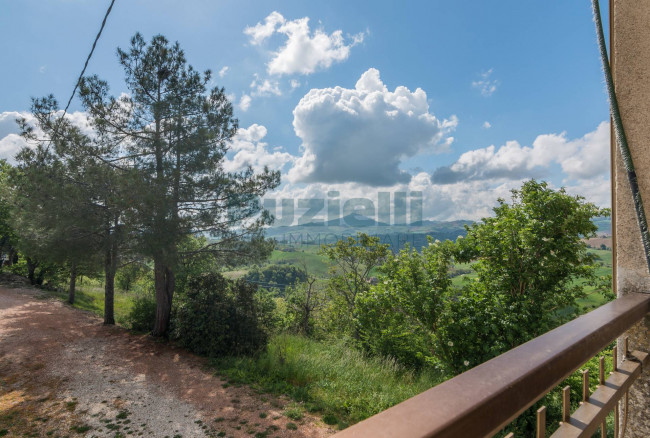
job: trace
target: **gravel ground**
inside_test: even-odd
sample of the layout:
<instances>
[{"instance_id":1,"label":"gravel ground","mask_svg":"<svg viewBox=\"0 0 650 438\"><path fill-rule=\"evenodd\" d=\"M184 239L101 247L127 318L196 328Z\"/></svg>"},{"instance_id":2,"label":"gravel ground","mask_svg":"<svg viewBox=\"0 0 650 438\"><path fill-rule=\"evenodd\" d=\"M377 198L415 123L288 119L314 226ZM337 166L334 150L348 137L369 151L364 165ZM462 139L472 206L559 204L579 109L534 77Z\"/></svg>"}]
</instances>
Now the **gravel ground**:
<instances>
[{"instance_id":1,"label":"gravel ground","mask_svg":"<svg viewBox=\"0 0 650 438\"><path fill-rule=\"evenodd\" d=\"M158 342L148 336L132 334L118 327L103 326L100 319L89 313L72 308L37 290L22 288L11 289L0 286L0 436L48 436L124 437L128 436L179 437L223 436L230 437L325 437L335 432L316 417L307 415L299 421L290 420L282 414L288 400L258 393L249 388L231 386L208 371L205 360L170 344Z\"/></svg>"}]
</instances>

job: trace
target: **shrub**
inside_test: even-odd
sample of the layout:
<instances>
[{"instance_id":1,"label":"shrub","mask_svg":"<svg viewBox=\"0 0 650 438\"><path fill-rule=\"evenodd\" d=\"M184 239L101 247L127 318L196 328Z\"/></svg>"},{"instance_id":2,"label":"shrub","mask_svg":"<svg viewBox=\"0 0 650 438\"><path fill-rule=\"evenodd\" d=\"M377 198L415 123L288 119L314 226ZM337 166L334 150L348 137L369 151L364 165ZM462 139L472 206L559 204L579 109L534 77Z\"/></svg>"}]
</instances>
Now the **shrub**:
<instances>
[{"instance_id":1,"label":"shrub","mask_svg":"<svg viewBox=\"0 0 650 438\"><path fill-rule=\"evenodd\" d=\"M127 322L132 329L137 331L148 332L152 331L154 327L156 310L156 302L155 297L152 293L148 293L138 293L135 298L129 314L127 318Z\"/></svg>"},{"instance_id":2,"label":"shrub","mask_svg":"<svg viewBox=\"0 0 650 438\"><path fill-rule=\"evenodd\" d=\"M256 287L242 280L230 281L216 272L189 278L186 293L176 312L173 322L173 335L181 344L196 353L213 357L228 354L236 355L256 353L266 346L268 334L264 327L269 319L268 313L273 311L267 306L262 306L256 294Z\"/></svg>"}]
</instances>

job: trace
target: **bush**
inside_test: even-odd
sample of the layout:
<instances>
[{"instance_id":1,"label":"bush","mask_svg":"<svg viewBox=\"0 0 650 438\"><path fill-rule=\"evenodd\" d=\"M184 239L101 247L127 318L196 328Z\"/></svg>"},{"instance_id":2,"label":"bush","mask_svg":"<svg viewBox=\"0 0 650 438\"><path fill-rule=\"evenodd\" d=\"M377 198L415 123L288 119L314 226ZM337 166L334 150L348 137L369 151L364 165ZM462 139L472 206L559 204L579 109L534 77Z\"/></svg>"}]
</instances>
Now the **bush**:
<instances>
[{"instance_id":1,"label":"bush","mask_svg":"<svg viewBox=\"0 0 650 438\"><path fill-rule=\"evenodd\" d=\"M127 319L129 326L134 330L144 332L149 332L153 330L154 326L156 311L156 303L155 296L151 293L145 293L147 292L137 294Z\"/></svg>"},{"instance_id":2,"label":"bush","mask_svg":"<svg viewBox=\"0 0 650 438\"><path fill-rule=\"evenodd\" d=\"M250 354L258 352L266 346L268 334L265 328L271 318L268 313L274 311L267 305L262 305L256 293L256 287L242 280L230 281L216 272L187 279L188 285L185 295L176 312L173 322L173 336L184 346L196 353L213 357L224 355L233 355Z\"/></svg>"},{"instance_id":3,"label":"bush","mask_svg":"<svg viewBox=\"0 0 650 438\"><path fill-rule=\"evenodd\" d=\"M152 331L155 323L156 305L156 301L154 293L154 285L153 274L150 270L149 272L137 279L133 287L136 293L132 306L126 319L129 326L133 330L144 332L148 332Z\"/></svg>"}]
</instances>

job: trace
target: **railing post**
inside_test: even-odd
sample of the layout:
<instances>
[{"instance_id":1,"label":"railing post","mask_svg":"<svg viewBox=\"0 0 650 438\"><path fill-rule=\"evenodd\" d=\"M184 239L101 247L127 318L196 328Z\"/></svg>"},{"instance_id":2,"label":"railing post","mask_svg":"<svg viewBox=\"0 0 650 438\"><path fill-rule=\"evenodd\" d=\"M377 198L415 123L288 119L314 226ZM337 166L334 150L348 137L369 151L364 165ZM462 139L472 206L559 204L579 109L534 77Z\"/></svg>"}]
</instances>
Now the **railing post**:
<instances>
[{"instance_id":1,"label":"railing post","mask_svg":"<svg viewBox=\"0 0 650 438\"><path fill-rule=\"evenodd\" d=\"M646 216L650 217L650 120L650 12L650 2L642 1L610 0L610 50L612 69L621 114L637 175L639 188L646 208ZM647 268L638 224L627 175L616 145L612 142L613 171L612 180L613 237L615 289L619 297L632 293L650 291L650 275ZM650 372L645 371L630 391L627 417L626 438L650 438ZM650 352L650 317L646 316L623 336L629 336L631 349ZM622 340L618 341L619 365L627 352ZM620 418L617 427L621 427L624 419Z\"/></svg>"}]
</instances>

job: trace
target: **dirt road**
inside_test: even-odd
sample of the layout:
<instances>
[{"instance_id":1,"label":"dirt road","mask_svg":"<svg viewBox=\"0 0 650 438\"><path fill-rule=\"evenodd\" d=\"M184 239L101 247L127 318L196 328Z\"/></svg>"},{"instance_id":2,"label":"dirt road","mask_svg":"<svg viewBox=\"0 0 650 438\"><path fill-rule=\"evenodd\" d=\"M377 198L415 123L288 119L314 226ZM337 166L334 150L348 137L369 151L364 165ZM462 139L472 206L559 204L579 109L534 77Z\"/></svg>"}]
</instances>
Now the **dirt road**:
<instances>
[{"instance_id":1,"label":"dirt road","mask_svg":"<svg viewBox=\"0 0 650 438\"><path fill-rule=\"evenodd\" d=\"M105 437L147 436L172 438L213 436L226 437L326 437L334 432L318 419L308 415L299 421L290 420L282 414L288 401L257 393L249 388L231 386L225 381L213 376L207 368L205 360L172 345L158 342L147 336L138 336L118 327L103 326L101 320L92 314L69 307L37 290L4 288L0 285L0 436L72 436Z\"/></svg>"}]
</instances>

